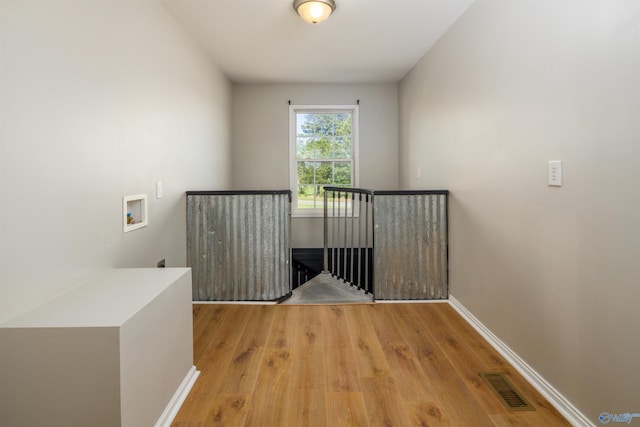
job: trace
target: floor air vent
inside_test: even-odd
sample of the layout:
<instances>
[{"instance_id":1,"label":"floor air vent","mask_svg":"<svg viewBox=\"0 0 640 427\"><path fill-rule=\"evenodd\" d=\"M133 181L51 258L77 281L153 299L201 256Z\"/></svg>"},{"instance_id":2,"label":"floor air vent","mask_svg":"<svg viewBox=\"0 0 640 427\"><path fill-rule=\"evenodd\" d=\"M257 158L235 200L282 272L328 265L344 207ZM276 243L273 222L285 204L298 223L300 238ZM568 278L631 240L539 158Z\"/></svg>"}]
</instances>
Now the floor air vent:
<instances>
[{"instance_id":1,"label":"floor air vent","mask_svg":"<svg viewBox=\"0 0 640 427\"><path fill-rule=\"evenodd\" d=\"M521 395L509 382L503 375L503 373L489 372L487 373L480 373L480 375L485 381L496 395L509 411L535 411L535 408L526 401Z\"/></svg>"}]
</instances>

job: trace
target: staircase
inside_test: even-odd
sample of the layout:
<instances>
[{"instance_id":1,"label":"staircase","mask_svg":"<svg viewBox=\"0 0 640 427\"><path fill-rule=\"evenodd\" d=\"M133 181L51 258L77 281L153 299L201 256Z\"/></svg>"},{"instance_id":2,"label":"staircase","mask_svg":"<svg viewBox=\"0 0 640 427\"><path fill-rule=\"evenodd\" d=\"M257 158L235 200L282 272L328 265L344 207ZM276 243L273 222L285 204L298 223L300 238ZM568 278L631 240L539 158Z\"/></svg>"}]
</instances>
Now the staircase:
<instances>
[{"instance_id":1,"label":"staircase","mask_svg":"<svg viewBox=\"0 0 640 427\"><path fill-rule=\"evenodd\" d=\"M324 272L313 278L301 286L293 290L291 296L279 304L289 304L293 305L302 304L337 304L360 303L373 303L373 295L347 283L328 272Z\"/></svg>"}]
</instances>

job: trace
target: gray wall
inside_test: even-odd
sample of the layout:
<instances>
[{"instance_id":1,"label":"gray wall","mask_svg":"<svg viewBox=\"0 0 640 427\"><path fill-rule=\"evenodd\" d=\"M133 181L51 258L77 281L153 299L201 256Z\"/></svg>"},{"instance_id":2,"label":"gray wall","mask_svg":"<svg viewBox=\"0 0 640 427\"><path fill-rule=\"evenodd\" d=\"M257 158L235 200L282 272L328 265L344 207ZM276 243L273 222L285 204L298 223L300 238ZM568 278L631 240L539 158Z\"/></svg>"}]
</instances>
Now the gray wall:
<instances>
[{"instance_id":1,"label":"gray wall","mask_svg":"<svg viewBox=\"0 0 640 427\"><path fill-rule=\"evenodd\" d=\"M360 187L382 190L398 189L398 88L396 83L382 84L339 85L331 84L234 84L234 149L233 184L236 189L289 189L289 99L292 104L319 105L354 104L360 99L360 137L359 142L360 162ZM292 222L292 247L323 247L322 220L317 218L294 218Z\"/></svg>"},{"instance_id":2,"label":"gray wall","mask_svg":"<svg viewBox=\"0 0 640 427\"><path fill-rule=\"evenodd\" d=\"M640 3L632 1L476 1L454 26L400 83L400 157L401 185L405 188L438 187L450 189L450 293L596 424L599 412L621 413L638 411L640 343L638 337L640 292L637 249L640 226L637 213L640 208ZM547 160L564 160L564 187L547 187ZM421 168L422 178L416 179L416 169Z\"/></svg>"},{"instance_id":3,"label":"gray wall","mask_svg":"<svg viewBox=\"0 0 640 427\"><path fill-rule=\"evenodd\" d=\"M45 0L4 0L0 2L0 220L0 322L64 292L109 267L154 266L159 259L166 258L168 266L183 266L186 259L185 190L231 186L231 84L195 45L163 7L155 2L116 2L105 0L52 2ZM149 199L149 226L126 234L122 231L122 196L147 192ZM155 182L164 182L164 199L155 200Z\"/></svg>"}]
</instances>

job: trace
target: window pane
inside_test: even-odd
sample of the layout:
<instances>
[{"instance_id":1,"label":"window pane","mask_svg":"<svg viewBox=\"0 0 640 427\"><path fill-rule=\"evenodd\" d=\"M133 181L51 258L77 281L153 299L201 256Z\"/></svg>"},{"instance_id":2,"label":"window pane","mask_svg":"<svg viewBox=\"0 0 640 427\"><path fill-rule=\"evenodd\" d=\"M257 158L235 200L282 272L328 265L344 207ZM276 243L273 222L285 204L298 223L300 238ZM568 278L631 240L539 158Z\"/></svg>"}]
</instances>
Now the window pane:
<instances>
[{"instance_id":1,"label":"window pane","mask_svg":"<svg viewBox=\"0 0 640 427\"><path fill-rule=\"evenodd\" d=\"M296 131L298 136L310 135L311 134L305 126L306 124L306 118L307 114L303 113L299 113L297 114L296 115L296 127L297 127Z\"/></svg>"},{"instance_id":2,"label":"window pane","mask_svg":"<svg viewBox=\"0 0 640 427\"><path fill-rule=\"evenodd\" d=\"M334 135L336 125L335 124L335 114L331 113L307 113L307 114L298 114L299 127L303 134L307 135L318 136L322 135L325 136L330 136ZM300 122L300 116L302 116L302 122Z\"/></svg>"},{"instance_id":3,"label":"window pane","mask_svg":"<svg viewBox=\"0 0 640 427\"><path fill-rule=\"evenodd\" d=\"M332 185L334 182L333 178L334 174L333 166L333 162L318 162L316 172L316 184L328 185Z\"/></svg>"},{"instance_id":4,"label":"window pane","mask_svg":"<svg viewBox=\"0 0 640 427\"><path fill-rule=\"evenodd\" d=\"M342 113L336 115L336 135L340 136L347 135L351 136L351 114L346 114Z\"/></svg>"},{"instance_id":5,"label":"window pane","mask_svg":"<svg viewBox=\"0 0 640 427\"><path fill-rule=\"evenodd\" d=\"M334 181L337 186L351 186L351 182L352 172L351 162L334 162Z\"/></svg>"},{"instance_id":6,"label":"window pane","mask_svg":"<svg viewBox=\"0 0 640 427\"><path fill-rule=\"evenodd\" d=\"M325 121L322 114L306 113L300 114L300 112L297 116L297 134L301 136L309 136L324 135L327 133L322 130L323 126L322 125Z\"/></svg>"},{"instance_id":7,"label":"window pane","mask_svg":"<svg viewBox=\"0 0 640 427\"><path fill-rule=\"evenodd\" d=\"M321 113L308 113L304 114L297 114L297 128L296 132L298 137L305 137L322 136L330 138L336 136L351 136L351 114Z\"/></svg>"},{"instance_id":8,"label":"window pane","mask_svg":"<svg viewBox=\"0 0 640 427\"><path fill-rule=\"evenodd\" d=\"M329 159L334 158L334 149L333 138L325 137L319 137L316 142L316 149L315 154L316 158L321 159Z\"/></svg>"},{"instance_id":9,"label":"window pane","mask_svg":"<svg viewBox=\"0 0 640 427\"><path fill-rule=\"evenodd\" d=\"M333 150L334 154L334 158L339 159L352 159L352 153L351 136L339 136L335 138L334 143Z\"/></svg>"},{"instance_id":10,"label":"window pane","mask_svg":"<svg viewBox=\"0 0 640 427\"><path fill-rule=\"evenodd\" d=\"M324 192L323 185L300 185L298 188L298 193L297 195L298 203L297 207L301 209L318 209L323 208L324 204Z\"/></svg>"},{"instance_id":11,"label":"window pane","mask_svg":"<svg viewBox=\"0 0 640 427\"><path fill-rule=\"evenodd\" d=\"M297 196L298 202L298 208L307 209L313 209L315 206L315 196L316 186L312 185L298 185L298 192Z\"/></svg>"},{"instance_id":12,"label":"window pane","mask_svg":"<svg viewBox=\"0 0 640 427\"><path fill-rule=\"evenodd\" d=\"M324 192L323 185L318 185L316 188L315 208L317 209L319 208L323 208L324 204Z\"/></svg>"},{"instance_id":13,"label":"window pane","mask_svg":"<svg viewBox=\"0 0 640 427\"><path fill-rule=\"evenodd\" d=\"M332 186L351 186L352 173L351 162L345 161L346 162L324 161L315 162L307 161L299 161L297 170L298 176L298 183L301 185L312 185L314 184L323 186L327 185Z\"/></svg>"},{"instance_id":14,"label":"window pane","mask_svg":"<svg viewBox=\"0 0 640 427\"><path fill-rule=\"evenodd\" d=\"M314 138L308 137L297 137L297 159L310 159L314 157L315 145Z\"/></svg>"},{"instance_id":15,"label":"window pane","mask_svg":"<svg viewBox=\"0 0 640 427\"><path fill-rule=\"evenodd\" d=\"M299 161L297 169L298 178L298 182L300 185L315 184L315 162L309 162Z\"/></svg>"}]
</instances>

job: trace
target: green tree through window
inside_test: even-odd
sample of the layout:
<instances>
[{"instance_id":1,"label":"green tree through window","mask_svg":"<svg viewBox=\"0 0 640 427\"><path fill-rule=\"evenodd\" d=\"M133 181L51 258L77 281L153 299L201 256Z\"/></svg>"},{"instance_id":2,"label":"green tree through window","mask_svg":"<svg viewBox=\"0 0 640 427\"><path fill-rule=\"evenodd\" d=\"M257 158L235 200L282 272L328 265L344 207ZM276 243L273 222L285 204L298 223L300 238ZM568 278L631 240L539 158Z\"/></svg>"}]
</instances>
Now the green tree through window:
<instances>
[{"instance_id":1,"label":"green tree through window","mask_svg":"<svg viewBox=\"0 0 640 427\"><path fill-rule=\"evenodd\" d=\"M331 186L350 187L354 186L354 165L353 110L337 111L323 112L295 111L295 127L296 131L295 140L295 167L297 176L296 191L296 204L293 208L302 209L318 209L323 208L324 186Z\"/></svg>"}]
</instances>

